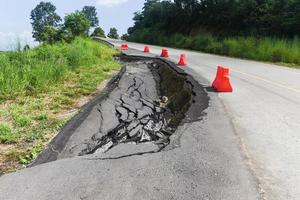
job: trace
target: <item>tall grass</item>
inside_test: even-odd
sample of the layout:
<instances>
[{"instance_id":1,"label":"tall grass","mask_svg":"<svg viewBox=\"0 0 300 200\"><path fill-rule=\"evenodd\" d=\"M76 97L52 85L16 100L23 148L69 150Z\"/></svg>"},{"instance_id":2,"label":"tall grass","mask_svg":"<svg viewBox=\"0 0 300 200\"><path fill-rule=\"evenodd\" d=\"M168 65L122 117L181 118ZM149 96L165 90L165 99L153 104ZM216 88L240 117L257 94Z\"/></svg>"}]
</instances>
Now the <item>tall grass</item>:
<instances>
[{"instance_id":1,"label":"tall grass","mask_svg":"<svg viewBox=\"0 0 300 200\"><path fill-rule=\"evenodd\" d=\"M115 61L113 57L118 52L114 49L93 40L81 38L77 38L71 43L58 43L51 45L42 45L36 48L30 50L17 52L8 52L0 53L0 148L4 150L0 152L0 173L17 169L33 160L49 141L60 129L79 109L81 105L97 93L99 86L104 80L109 79L112 75L112 71L117 70L122 66ZM9 148L5 147L9 144Z\"/></svg>"},{"instance_id":2,"label":"tall grass","mask_svg":"<svg viewBox=\"0 0 300 200\"><path fill-rule=\"evenodd\" d=\"M6 52L0 53L0 100L9 99L22 94L25 95L33 95L46 90L53 85L57 84L63 79L65 74L69 71L73 71L80 66L90 67L100 62L111 59L114 49L108 49L104 46L99 45L99 43L89 39L77 38L71 44L63 43L57 43L53 45L42 45L36 48L26 51Z\"/></svg>"},{"instance_id":3,"label":"tall grass","mask_svg":"<svg viewBox=\"0 0 300 200\"><path fill-rule=\"evenodd\" d=\"M147 37L147 35L152 34L148 31L146 35L142 30L140 33L136 33L129 38L129 39L133 41L153 43L159 45L165 45L178 48L183 48L201 51L211 53L230 56L235 57L251 59L255 60L285 63L300 65L300 41L298 38L290 39L285 39L266 37L262 38L252 37L237 37L217 38L210 35L185 36L180 34L175 34L170 36L166 36L161 34L154 37Z\"/></svg>"}]
</instances>

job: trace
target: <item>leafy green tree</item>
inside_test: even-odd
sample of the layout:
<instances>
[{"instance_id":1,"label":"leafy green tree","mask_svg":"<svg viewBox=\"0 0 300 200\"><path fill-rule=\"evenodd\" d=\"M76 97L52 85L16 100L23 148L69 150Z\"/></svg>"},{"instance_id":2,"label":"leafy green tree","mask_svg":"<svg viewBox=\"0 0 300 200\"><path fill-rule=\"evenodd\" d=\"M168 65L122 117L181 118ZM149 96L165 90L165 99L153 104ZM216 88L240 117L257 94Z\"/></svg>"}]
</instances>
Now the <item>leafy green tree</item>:
<instances>
[{"instance_id":1,"label":"leafy green tree","mask_svg":"<svg viewBox=\"0 0 300 200\"><path fill-rule=\"evenodd\" d=\"M107 36L108 37L114 39L119 39L119 35L116 28L110 28L110 30Z\"/></svg>"},{"instance_id":2,"label":"leafy green tree","mask_svg":"<svg viewBox=\"0 0 300 200\"><path fill-rule=\"evenodd\" d=\"M91 35L91 36L96 37L106 37L105 34L104 30L100 27L96 27L94 31Z\"/></svg>"},{"instance_id":3,"label":"leafy green tree","mask_svg":"<svg viewBox=\"0 0 300 200\"><path fill-rule=\"evenodd\" d=\"M291 1L291 3L285 6L287 6L287 7L283 15L285 20L282 23L283 26L285 31L286 32L290 35L294 36L296 32L298 37L299 35L300 37L300 1L298 0L294 0L296 1Z\"/></svg>"},{"instance_id":4,"label":"leafy green tree","mask_svg":"<svg viewBox=\"0 0 300 200\"><path fill-rule=\"evenodd\" d=\"M61 37L60 39L59 32L61 30L52 26L45 26L43 32L42 31L40 38L41 36L42 41L46 42L50 44L52 44L57 41L62 39Z\"/></svg>"},{"instance_id":5,"label":"leafy green tree","mask_svg":"<svg viewBox=\"0 0 300 200\"><path fill-rule=\"evenodd\" d=\"M193 36L200 33L209 35L210 34L218 37L237 36L268 36L291 37L300 36L300 0L162 0L145 0L144 6L141 12L136 12L134 16L134 26L128 29L129 38L139 41L157 42L161 36L168 36L176 34L181 34L185 36Z\"/></svg>"},{"instance_id":6,"label":"leafy green tree","mask_svg":"<svg viewBox=\"0 0 300 200\"><path fill-rule=\"evenodd\" d=\"M61 20L60 16L56 14L56 7L49 2L40 2L31 12L31 22L33 29L33 37L36 41L43 42L44 40L43 34L45 30L46 27L57 27L59 23Z\"/></svg>"},{"instance_id":7,"label":"leafy green tree","mask_svg":"<svg viewBox=\"0 0 300 200\"><path fill-rule=\"evenodd\" d=\"M123 34L121 37L122 40L128 40L129 36L128 34Z\"/></svg>"},{"instance_id":8,"label":"leafy green tree","mask_svg":"<svg viewBox=\"0 0 300 200\"><path fill-rule=\"evenodd\" d=\"M88 20L90 21L90 25L91 27L95 27L99 25L99 20L97 16L97 12L95 7L93 6L85 6L82 10L82 11L85 15Z\"/></svg>"},{"instance_id":9,"label":"leafy green tree","mask_svg":"<svg viewBox=\"0 0 300 200\"><path fill-rule=\"evenodd\" d=\"M88 31L90 27L90 21L89 21L84 13L79 11L74 12L64 17L64 29L68 32L69 32L72 37L79 36L87 36Z\"/></svg>"}]
</instances>

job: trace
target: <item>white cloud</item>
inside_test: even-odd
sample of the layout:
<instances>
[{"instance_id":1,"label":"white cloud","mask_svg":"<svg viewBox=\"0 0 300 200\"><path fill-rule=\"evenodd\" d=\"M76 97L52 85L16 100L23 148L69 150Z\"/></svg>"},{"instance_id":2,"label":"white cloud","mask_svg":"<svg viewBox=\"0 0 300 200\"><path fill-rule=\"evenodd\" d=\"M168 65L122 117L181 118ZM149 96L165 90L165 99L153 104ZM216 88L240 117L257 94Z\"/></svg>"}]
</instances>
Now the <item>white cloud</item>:
<instances>
[{"instance_id":1,"label":"white cloud","mask_svg":"<svg viewBox=\"0 0 300 200\"><path fill-rule=\"evenodd\" d=\"M128 1L129 0L97 0L97 3L100 5L107 6L109 7L124 3Z\"/></svg>"},{"instance_id":2,"label":"white cloud","mask_svg":"<svg viewBox=\"0 0 300 200\"><path fill-rule=\"evenodd\" d=\"M17 45L19 41L22 47L27 44L31 46L32 47L36 46L38 43L34 41L33 37L32 39L32 34L30 31L26 31L26 30L20 33L10 32L0 32L0 50L4 51L9 50L15 50L17 46Z\"/></svg>"}]
</instances>

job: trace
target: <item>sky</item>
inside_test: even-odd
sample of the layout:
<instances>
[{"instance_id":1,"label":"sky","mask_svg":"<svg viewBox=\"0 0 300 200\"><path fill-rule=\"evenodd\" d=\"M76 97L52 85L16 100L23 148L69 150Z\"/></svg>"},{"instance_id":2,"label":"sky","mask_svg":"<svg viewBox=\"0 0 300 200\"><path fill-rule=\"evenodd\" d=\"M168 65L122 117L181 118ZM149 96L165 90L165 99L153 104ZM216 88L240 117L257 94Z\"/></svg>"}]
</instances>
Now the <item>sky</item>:
<instances>
[{"instance_id":1,"label":"sky","mask_svg":"<svg viewBox=\"0 0 300 200\"><path fill-rule=\"evenodd\" d=\"M145 0L43 0L50 2L56 6L58 14L62 17L76 10L81 10L84 5L91 5L97 8L100 26L105 29L106 35L111 27L116 27L121 35L127 32L128 27L133 26L133 13L142 9ZM32 30L30 22L30 11L42 0L0 0L0 51L11 50L15 49L16 44L18 40L22 43L30 44L32 46L36 44L32 38L31 35Z\"/></svg>"}]
</instances>

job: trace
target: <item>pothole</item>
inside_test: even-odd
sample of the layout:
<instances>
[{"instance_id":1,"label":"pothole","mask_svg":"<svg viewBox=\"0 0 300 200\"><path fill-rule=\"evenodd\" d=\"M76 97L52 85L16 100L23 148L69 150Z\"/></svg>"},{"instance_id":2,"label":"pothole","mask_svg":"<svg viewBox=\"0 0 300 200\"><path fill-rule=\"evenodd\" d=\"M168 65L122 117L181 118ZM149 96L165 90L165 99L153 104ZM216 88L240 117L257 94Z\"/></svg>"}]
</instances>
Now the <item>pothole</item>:
<instances>
[{"instance_id":1,"label":"pothole","mask_svg":"<svg viewBox=\"0 0 300 200\"><path fill-rule=\"evenodd\" d=\"M142 59L122 56L121 60L127 68L124 76L128 76L130 80L126 90L122 87L117 88L122 91L118 99L115 98L114 114L118 121L117 126L104 135L100 137L96 134L86 143L87 147L78 154L83 155L96 153L104 153L122 143L130 143L139 144L152 142L158 147L156 151L160 151L166 147L170 142L170 137L175 131L177 127L185 117L185 115L193 101L194 94L192 85L188 82L186 74L180 74L165 63L161 61L152 59ZM143 74L138 69L134 74L132 68L137 67L142 67L144 64L151 73L154 83L148 80L143 78ZM156 94L148 95L149 91L149 87L154 87ZM100 105L99 112L104 119L102 108Z\"/></svg>"},{"instance_id":2,"label":"pothole","mask_svg":"<svg viewBox=\"0 0 300 200\"><path fill-rule=\"evenodd\" d=\"M155 58L148 58L122 55L118 58L124 65L123 69L109 82L103 92L89 103L71 120L66 125L47 147L30 166L34 166L40 164L60 159L91 154L95 154L97 158L104 159L116 159L136 155L140 155L159 152L165 149L171 149L179 147L181 133L175 132L181 123L187 123L200 120L204 110L208 107L208 96L204 89L190 76L171 63Z\"/></svg>"}]
</instances>

